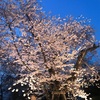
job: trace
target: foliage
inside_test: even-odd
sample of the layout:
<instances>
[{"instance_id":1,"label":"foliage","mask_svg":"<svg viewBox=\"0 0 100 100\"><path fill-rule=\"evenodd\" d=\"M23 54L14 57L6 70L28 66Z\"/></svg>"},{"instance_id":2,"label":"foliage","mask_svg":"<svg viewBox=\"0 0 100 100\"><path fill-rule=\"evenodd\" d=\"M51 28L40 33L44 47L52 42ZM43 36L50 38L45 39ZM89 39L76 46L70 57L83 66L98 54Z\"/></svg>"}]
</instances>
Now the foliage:
<instances>
[{"instance_id":1,"label":"foliage","mask_svg":"<svg viewBox=\"0 0 100 100\"><path fill-rule=\"evenodd\" d=\"M3 66L4 62L2 61L7 61L6 66L7 69L16 75L20 75L21 79L17 80L14 84L15 85L21 83L21 86L27 85L29 86L29 90L27 93L27 97L30 94L36 94L40 95L41 91L46 97L49 100L51 95L50 94L54 95L56 91L57 92L61 92L67 93L69 97L71 93L74 98L78 96L86 99L87 95L82 88L83 87L88 85L87 80L92 83L99 79L98 70L99 67L95 66L97 65L89 65L88 63L92 58L91 54L92 56L95 52L94 53L95 49L99 47L99 44L95 44L94 31L85 19L83 20L77 20L71 17L64 18L64 19L53 17L49 17L44 14L41 9L36 0L1 0L0 5L0 35L4 36L1 41L2 45L1 45L5 51L5 57L1 56L1 66ZM4 51L2 51L0 55L2 55ZM24 93L23 96L26 96ZM37 89L37 93L35 92Z\"/></svg>"}]
</instances>

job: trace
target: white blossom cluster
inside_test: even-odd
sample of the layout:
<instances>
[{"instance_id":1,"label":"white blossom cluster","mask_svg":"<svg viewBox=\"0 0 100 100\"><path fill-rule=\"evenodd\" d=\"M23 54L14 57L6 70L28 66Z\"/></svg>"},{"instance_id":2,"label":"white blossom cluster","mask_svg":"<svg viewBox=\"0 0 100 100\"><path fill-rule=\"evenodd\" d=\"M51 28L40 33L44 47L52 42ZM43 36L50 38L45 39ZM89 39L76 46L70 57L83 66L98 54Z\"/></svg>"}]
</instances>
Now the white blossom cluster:
<instances>
[{"instance_id":1,"label":"white blossom cluster","mask_svg":"<svg viewBox=\"0 0 100 100\"><path fill-rule=\"evenodd\" d=\"M16 75L19 74L21 75L21 79L20 79L13 84L14 86L20 83L22 87L23 86L27 84L28 84L30 91L26 94L28 95L28 99L30 99L29 95L33 93L34 95L34 91L37 90L38 94L41 89L43 93L46 94L46 90L52 89L50 90L52 91L56 90L54 88L50 88L51 84L55 85L55 81L59 82L58 92L59 91L64 91L67 93L71 92L72 93L74 97L79 96L86 99L87 95L82 89L82 87L87 86L88 82L86 81L85 77L89 79L86 79L91 82L91 83L98 79L98 73L96 73L95 66L90 66L82 59L83 60L79 63L83 62L79 68L80 69L76 70L75 65L77 61L81 51L93 47L94 43L95 43L94 32L92 28L88 25L86 23L87 20L81 21L81 22L76 19L74 19L70 17L64 19L52 17L47 17L41 10L36 0L26 0L26 3L22 0L18 0L18 2L15 1L17 0L8 0L7 4L4 4L6 10L5 11L3 7L2 9L6 12L3 16L4 20L1 22L5 21L6 25L1 29L5 28L5 33L7 30L8 34L8 39L5 40L6 45L5 49L8 49L9 56L13 62L19 64L18 68L13 66L13 70L17 70ZM16 89L12 89L11 87L8 89L13 91L11 92L17 92L20 90ZM23 96L26 96L25 91L23 88L22 93L23 91ZM93 76L88 76L91 75Z\"/></svg>"}]
</instances>

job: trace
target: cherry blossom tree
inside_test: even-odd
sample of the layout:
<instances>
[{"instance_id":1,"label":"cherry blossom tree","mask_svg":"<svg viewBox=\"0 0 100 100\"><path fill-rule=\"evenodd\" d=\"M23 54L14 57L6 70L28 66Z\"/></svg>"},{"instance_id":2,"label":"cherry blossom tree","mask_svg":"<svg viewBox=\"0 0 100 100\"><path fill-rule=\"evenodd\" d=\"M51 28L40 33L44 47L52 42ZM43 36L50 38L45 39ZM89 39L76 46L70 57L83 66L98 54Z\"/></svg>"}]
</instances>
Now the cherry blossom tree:
<instances>
[{"instance_id":1,"label":"cherry blossom tree","mask_svg":"<svg viewBox=\"0 0 100 100\"><path fill-rule=\"evenodd\" d=\"M20 79L16 81L13 85L14 86L18 85L16 84L21 84L22 87L28 85L28 90L26 94L25 89L22 90L23 94L23 96L28 96L28 99L30 99L30 95L33 94L37 96L37 99L39 99L38 96L42 94L46 97L47 100L59 100L59 98L62 98L62 100L67 100L68 98L72 99L78 97L84 98L87 100L87 96L90 94L86 94L83 89L84 87L88 86L89 81L91 84L100 79L99 75L98 74L99 67L95 64L89 64L89 61L92 60L93 55L95 55L96 50L100 45L96 43L94 32L93 28L88 24L88 20L86 19L76 20L75 18L71 17L62 18L51 17L46 16L42 11L36 0L1 0L2 2L0 4L1 5L0 10L0 29L1 33L0 34L6 34L6 37L2 39L6 41L4 47L3 47L6 51L9 56L8 55L9 61L13 63L12 64L8 66L16 76L20 74ZM19 90L14 89L10 86L9 90L18 92Z\"/></svg>"}]
</instances>

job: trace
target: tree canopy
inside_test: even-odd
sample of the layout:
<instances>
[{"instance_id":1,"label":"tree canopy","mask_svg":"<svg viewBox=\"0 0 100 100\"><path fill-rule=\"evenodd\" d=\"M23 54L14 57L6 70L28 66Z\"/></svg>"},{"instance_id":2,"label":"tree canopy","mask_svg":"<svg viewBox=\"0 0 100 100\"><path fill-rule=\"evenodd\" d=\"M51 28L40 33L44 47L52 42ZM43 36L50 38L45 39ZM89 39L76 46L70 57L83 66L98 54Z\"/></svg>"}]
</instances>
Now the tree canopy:
<instances>
[{"instance_id":1,"label":"tree canopy","mask_svg":"<svg viewBox=\"0 0 100 100\"><path fill-rule=\"evenodd\" d=\"M2 70L4 70L8 73L14 74L16 76L20 75L20 79L19 79L12 85L14 86L20 83L22 85L20 86L28 85L29 87L28 86L29 91L25 94L24 92L22 96L28 96L29 100L30 98L30 94L35 94L34 90L38 92L36 94L44 93L42 94L46 96L46 98L49 100L51 95L52 95L52 99L55 94L59 92L60 93L62 92L69 95L67 96L70 97L76 98L78 96L86 99L88 95L84 92L83 87L88 86L88 83L92 83L91 84L100 79L98 72L99 68L99 64L94 63L94 64L89 63L93 56L99 54L96 54L96 49L100 47L99 43L96 43L96 41L93 28L88 24L88 20L76 20L76 19L72 17L60 18L46 16L42 11L41 8L36 0L1 0L0 5L0 37L1 35L0 46L1 50L0 51L0 62ZM9 90L16 91L11 87L10 86ZM18 93L18 88L17 91Z\"/></svg>"}]
</instances>

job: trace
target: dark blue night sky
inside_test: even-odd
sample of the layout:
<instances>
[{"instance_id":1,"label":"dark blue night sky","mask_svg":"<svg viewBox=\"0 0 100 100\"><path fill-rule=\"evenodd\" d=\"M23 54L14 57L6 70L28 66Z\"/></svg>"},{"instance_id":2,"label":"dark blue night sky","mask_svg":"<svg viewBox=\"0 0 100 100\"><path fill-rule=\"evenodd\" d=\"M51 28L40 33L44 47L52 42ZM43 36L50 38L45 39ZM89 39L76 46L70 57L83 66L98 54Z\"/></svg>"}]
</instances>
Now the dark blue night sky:
<instances>
[{"instance_id":1,"label":"dark blue night sky","mask_svg":"<svg viewBox=\"0 0 100 100\"><path fill-rule=\"evenodd\" d=\"M92 27L93 27L95 31L97 41L98 40L100 40L100 34L99 36L100 32L100 0L42 0L42 2L40 3L43 8L43 11L45 11L47 15L48 12L51 12L51 15L57 15L55 16L59 15L63 18L64 17L71 15L76 18L77 17L81 15L82 15L86 18L91 19L91 23L90 23Z\"/></svg>"}]
</instances>

